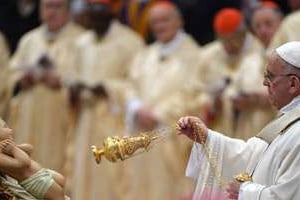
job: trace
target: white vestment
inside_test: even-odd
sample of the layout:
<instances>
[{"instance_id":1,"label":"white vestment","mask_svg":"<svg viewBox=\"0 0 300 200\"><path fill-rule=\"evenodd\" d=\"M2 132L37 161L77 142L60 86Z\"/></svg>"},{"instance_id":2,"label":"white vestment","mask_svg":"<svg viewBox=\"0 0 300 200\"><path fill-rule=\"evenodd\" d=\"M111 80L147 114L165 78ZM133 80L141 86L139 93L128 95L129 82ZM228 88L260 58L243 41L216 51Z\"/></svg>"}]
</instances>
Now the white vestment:
<instances>
[{"instance_id":1,"label":"white vestment","mask_svg":"<svg viewBox=\"0 0 300 200\"><path fill-rule=\"evenodd\" d=\"M278 134L272 142L267 142L257 137L250 138L247 142L227 137L219 133L209 130L207 143L214 160L217 165L217 171L221 173L222 179L227 183L231 182L234 176L242 172L246 172L253 176L253 182L246 182L241 185L239 195L239 200L296 200L300 199L300 173L299 169L300 165L300 153L299 155L300 145L299 135L300 129L300 122L296 121L289 126L280 134ZM218 183L219 179L215 176L214 171L210 166L204 153L203 148L200 144L195 144L192 151L186 172L187 176L194 178L197 182L196 189L194 195L194 199L204 199L202 194L210 194L208 199L206 195L205 200L214 199L213 195L220 194L226 195ZM286 115L300 108L300 95L283 108L280 111Z\"/></svg>"}]
</instances>

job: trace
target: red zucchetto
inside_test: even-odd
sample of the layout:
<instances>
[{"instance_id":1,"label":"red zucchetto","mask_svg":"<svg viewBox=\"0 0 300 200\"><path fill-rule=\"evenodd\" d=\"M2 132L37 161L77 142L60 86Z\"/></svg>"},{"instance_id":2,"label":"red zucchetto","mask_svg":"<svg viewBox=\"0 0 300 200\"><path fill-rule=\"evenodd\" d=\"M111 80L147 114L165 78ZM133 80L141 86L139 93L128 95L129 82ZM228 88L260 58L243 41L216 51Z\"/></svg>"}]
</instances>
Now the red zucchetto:
<instances>
[{"instance_id":1,"label":"red zucchetto","mask_svg":"<svg viewBox=\"0 0 300 200\"><path fill-rule=\"evenodd\" d=\"M224 34L234 32L241 24L243 20L243 16L241 12L237 9L233 8L225 8L221 10L215 15L214 22L214 24L213 24L215 32L216 32L219 34Z\"/></svg>"}]
</instances>

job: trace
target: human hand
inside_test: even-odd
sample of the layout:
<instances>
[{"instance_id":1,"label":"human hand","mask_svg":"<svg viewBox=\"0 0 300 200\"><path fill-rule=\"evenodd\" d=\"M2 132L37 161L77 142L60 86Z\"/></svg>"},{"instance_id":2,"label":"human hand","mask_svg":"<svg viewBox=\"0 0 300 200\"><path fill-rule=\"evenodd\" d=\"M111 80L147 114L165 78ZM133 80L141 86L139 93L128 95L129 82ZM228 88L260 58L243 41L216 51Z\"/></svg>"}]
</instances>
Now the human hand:
<instances>
[{"instance_id":1,"label":"human hand","mask_svg":"<svg viewBox=\"0 0 300 200\"><path fill-rule=\"evenodd\" d=\"M158 125L159 121L153 112L149 108L143 107L139 109L136 112L135 118L137 125L141 130L146 131L152 130Z\"/></svg>"},{"instance_id":2,"label":"human hand","mask_svg":"<svg viewBox=\"0 0 300 200\"><path fill-rule=\"evenodd\" d=\"M29 70L25 72L24 73L21 77L18 83L19 83L20 87L25 90L30 88L34 86L36 82L35 77L35 76L32 70Z\"/></svg>"},{"instance_id":3,"label":"human hand","mask_svg":"<svg viewBox=\"0 0 300 200\"><path fill-rule=\"evenodd\" d=\"M226 191L228 194L228 198L231 200L238 200L239 193L241 182L239 182L235 180L231 182L226 190Z\"/></svg>"},{"instance_id":4,"label":"human hand","mask_svg":"<svg viewBox=\"0 0 300 200\"><path fill-rule=\"evenodd\" d=\"M107 91L104 85L102 84L97 84L97 85L91 88L91 90L95 96L99 97L100 98L108 98L109 96Z\"/></svg>"},{"instance_id":5,"label":"human hand","mask_svg":"<svg viewBox=\"0 0 300 200\"><path fill-rule=\"evenodd\" d=\"M7 139L2 142L4 142L4 146L2 150L2 152L8 155L13 155L13 151L16 146L14 142L12 141L14 140L8 139Z\"/></svg>"},{"instance_id":6,"label":"human hand","mask_svg":"<svg viewBox=\"0 0 300 200\"><path fill-rule=\"evenodd\" d=\"M179 132L179 134L181 134L185 135L192 140L201 143L205 143L207 138L208 130L208 129L204 123L197 117L189 116L180 118L177 124L177 129ZM196 135L199 134L201 135Z\"/></svg>"},{"instance_id":7,"label":"human hand","mask_svg":"<svg viewBox=\"0 0 300 200\"><path fill-rule=\"evenodd\" d=\"M213 111L215 112L219 111L223 109L223 105L222 94L217 94L219 95L214 96L212 106Z\"/></svg>"},{"instance_id":8,"label":"human hand","mask_svg":"<svg viewBox=\"0 0 300 200\"><path fill-rule=\"evenodd\" d=\"M6 140L1 140L0 143L0 150L2 153L7 143Z\"/></svg>"},{"instance_id":9,"label":"human hand","mask_svg":"<svg viewBox=\"0 0 300 200\"><path fill-rule=\"evenodd\" d=\"M258 102L257 96L254 94L240 94L232 98L233 107L238 111L243 111L248 109L254 106L254 104L257 104Z\"/></svg>"},{"instance_id":10,"label":"human hand","mask_svg":"<svg viewBox=\"0 0 300 200\"><path fill-rule=\"evenodd\" d=\"M43 76L42 81L43 79L43 81L49 88L54 89L60 89L62 86L60 77L56 71L52 69L50 70L45 70Z\"/></svg>"},{"instance_id":11,"label":"human hand","mask_svg":"<svg viewBox=\"0 0 300 200\"><path fill-rule=\"evenodd\" d=\"M80 100L80 96L82 92L86 87L86 85L84 83L80 82L75 82L77 83L73 83L69 88L69 98L71 106L76 108L77 107L79 106Z\"/></svg>"}]
</instances>

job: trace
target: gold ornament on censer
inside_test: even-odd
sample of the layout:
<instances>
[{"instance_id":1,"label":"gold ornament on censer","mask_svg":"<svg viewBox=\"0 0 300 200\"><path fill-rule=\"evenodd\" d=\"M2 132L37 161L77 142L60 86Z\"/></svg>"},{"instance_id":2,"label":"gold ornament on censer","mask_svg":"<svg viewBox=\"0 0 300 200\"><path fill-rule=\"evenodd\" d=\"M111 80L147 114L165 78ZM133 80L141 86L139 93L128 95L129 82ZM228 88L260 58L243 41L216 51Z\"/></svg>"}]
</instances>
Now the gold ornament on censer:
<instances>
[{"instance_id":1,"label":"gold ornament on censer","mask_svg":"<svg viewBox=\"0 0 300 200\"><path fill-rule=\"evenodd\" d=\"M101 158L104 156L108 161L113 162L122 161L138 154L142 152L148 151L155 142L153 141L159 141L169 135L170 132L176 130L169 127L170 128L164 128L139 134L135 136L126 136L122 137L116 136L107 137L104 141L101 149L93 145L91 148L97 164L101 163Z\"/></svg>"},{"instance_id":2,"label":"gold ornament on censer","mask_svg":"<svg viewBox=\"0 0 300 200\"><path fill-rule=\"evenodd\" d=\"M113 162L122 161L138 154L149 150L154 141L158 141L168 137L171 133L176 131L176 126L172 127L168 127L155 130L143 133L136 136L126 136L122 137L116 136L112 136L105 139L103 143L103 148L99 149L99 148L93 145L91 148L97 164L101 163L101 157L104 156L108 161ZM197 142L198 137L200 143L203 147L204 152L207 159L221 189L225 190L227 183L223 178L220 171L218 171L217 166L217 161L213 157L207 143L204 140L202 131L198 123L193 124L194 134L194 142ZM252 177L248 173L244 172L234 177L235 181L241 182L252 181Z\"/></svg>"}]
</instances>

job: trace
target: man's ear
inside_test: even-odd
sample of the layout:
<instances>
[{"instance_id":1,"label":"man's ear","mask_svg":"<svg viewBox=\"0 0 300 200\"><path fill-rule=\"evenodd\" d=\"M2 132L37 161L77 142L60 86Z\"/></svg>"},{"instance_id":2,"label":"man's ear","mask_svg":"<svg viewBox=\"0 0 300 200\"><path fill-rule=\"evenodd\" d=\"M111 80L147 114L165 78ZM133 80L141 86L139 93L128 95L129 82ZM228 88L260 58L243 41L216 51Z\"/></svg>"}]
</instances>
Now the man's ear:
<instances>
[{"instance_id":1,"label":"man's ear","mask_svg":"<svg viewBox=\"0 0 300 200\"><path fill-rule=\"evenodd\" d=\"M300 78L294 75L289 76L291 77L290 86L290 92L293 93L299 93L300 95Z\"/></svg>"}]
</instances>

